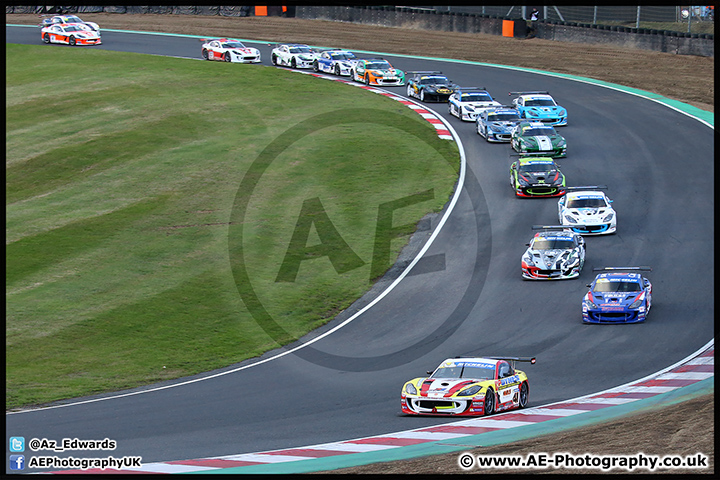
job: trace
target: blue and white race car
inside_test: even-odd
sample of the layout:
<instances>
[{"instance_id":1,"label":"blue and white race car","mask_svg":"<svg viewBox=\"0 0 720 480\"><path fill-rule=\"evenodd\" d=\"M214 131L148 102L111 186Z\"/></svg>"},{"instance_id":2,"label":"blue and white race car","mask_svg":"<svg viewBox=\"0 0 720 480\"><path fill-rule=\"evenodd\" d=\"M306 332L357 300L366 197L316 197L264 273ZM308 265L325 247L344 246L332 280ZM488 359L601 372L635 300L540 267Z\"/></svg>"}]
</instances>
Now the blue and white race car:
<instances>
[{"instance_id":1,"label":"blue and white race car","mask_svg":"<svg viewBox=\"0 0 720 480\"><path fill-rule=\"evenodd\" d=\"M313 66L314 72L324 72L334 74L340 76L350 76L354 65L358 58L350 51L339 49L329 49L321 52L318 57L314 60Z\"/></svg>"},{"instance_id":2,"label":"blue and white race car","mask_svg":"<svg viewBox=\"0 0 720 480\"><path fill-rule=\"evenodd\" d=\"M521 118L518 112L514 107L508 106L502 106L482 110L476 118L476 129L478 134L483 137L489 142L510 142L514 127L520 122Z\"/></svg>"},{"instance_id":3,"label":"blue and white race car","mask_svg":"<svg viewBox=\"0 0 720 480\"><path fill-rule=\"evenodd\" d=\"M567 110L557 104L553 98L548 92L542 91L536 91L532 92L510 92L509 95L518 95L512 101L520 113L521 117L529 119L533 121L539 121L550 125L561 126L567 125Z\"/></svg>"},{"instance_id":4,"label":"blue and white race car","mask_svg":"<svg viewBox=\"0 0 720 480\"><path fill-rule=\"evenodd\" d=\"M611 206L612 201L606 196L604 192L595 190L597 188L602 188L602 186L591 186L587 187L567 187L567 193L558 202L558 217L561 224L569 226L573 231L585 235L613 234L616 230L616 212Z\"/></svg>"},{"instance_id":5,"label":"blue and white race car","mask_svg":"<svg viewBox=\"0 0 720 480\"><path fill-rule=\"evenodd\" d=\"M501 106L500 102L495 101L489 93L484 88L476 87L460 87L448 98L449 106L449 113L459 118L464 121L475 121L478 116L483 110L494 107Z\"/></svg>"},{"instance_id":6,"label":"blue and white race car","mask_svg":"<svg viewBox=\"0 0 720 480\"><path fill-rule=\"evenodd\" d=\"M592 283L588 285L590 289L583 299L582 304L582 317L584 323L609 324L636 323L644 322L650 310L652 297L652 286L649 280L638 273L631 273L635 270L651 271L651 267L604 267L592 269L596 271L609 271L598 274Z\"/></svg>"}]
</instances>

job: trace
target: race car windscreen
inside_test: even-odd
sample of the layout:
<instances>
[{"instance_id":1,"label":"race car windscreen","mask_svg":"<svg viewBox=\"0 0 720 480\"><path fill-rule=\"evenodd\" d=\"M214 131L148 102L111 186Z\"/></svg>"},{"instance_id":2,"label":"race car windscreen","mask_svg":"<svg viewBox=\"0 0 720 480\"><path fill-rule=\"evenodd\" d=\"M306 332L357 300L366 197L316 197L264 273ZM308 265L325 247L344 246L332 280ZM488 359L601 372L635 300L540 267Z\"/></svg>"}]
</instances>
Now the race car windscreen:
<instances>
[{"instance_id":1,"label":"race car windscreen","mask_svg":"<svg viewBox=\"0 0 720 480\"><path fill-rule=\"evenodd\" d=\"M555 102L553 100L547 99L529 99L525 101L525 107L547 106L556 106Z\"/></svg>"},{"instance_id":2,"label":"race car windscreen","mask_svg":"<svg viewBox=\"0 0 720 480\"><path fill-rule=\"evenodd\" d=\"M637 292L642 290L640 284L635 281L605 281L603 282L596 282L596 283L593 289L594 292Z\"/></svg>"},{"instance_id":3,"label":"race car windscreen","mask_svg":"<svg viewBox=\"0 0 720 480\"><path fill-rule=\"evenodd\" d=\"M488 120L491 121L515 121L520 119L519 114L505 113L501 113L503 114L489 114L488 116Z\"/></svg>"},{"instance_id":4,"label":"race car windscreen","mask_svg":"<svg viewBox=\"0 0 720 480\"><path fill-rule=\"evenodd\" d=\"M479 366L466 366L468 365L459 366L438 368L430 378L469 379L476 379L480 380L485 379L493 379L495 371L494 366L483 367Z\"/></svg>"},{"instance_id":5,"label":"race car windscreen","mask_svg":"<svg viewBox=\"0 0 720 480\"><path fill-rule=\"evenodd\" d=\"M569 208L596 208L605 207L607 202L602 198L576 198L568 201L566 207Z\"/></svg>"},{"instance_id":6,"label":"race car windscreen","mask_svg":"<svg viewBox=\"0 0 720 480\"><path fill-rule=\"evenodd\" d=\"M289 50L290 53L312 53L312 50L308 47L291 47Z\"/></svg>"},{"instance_id":7,"label":"race car windscreen","mask_svg":"<svg viewBox=\"0 0 720 480\"><path fill-rule=\"evenodd\" d=\"M78 26L74 25L67 25L64 27L64 31L67 32L80 32L84 31L84 29Z\"/></svg>"},{"instance_id":8,"label":"race car windscreen","mask_svg":"<svg viewBox=\"0 0 720 480\"><path fill-rule=\"evenodd\" d=\"M392 68L390 64L387 62L371 62L373 63L368 63L366 66L367 69L377 69L379 70L388 69Z\"/></svg>"},{"instance_id":9,"label":"race car windscreen","mask_svg":"<svg viewBox=\"0 0 720 480\"><path fill-rule=\"evenodd\" d=\"M446 78L444 77L423 77L419 82L419 84L423 85L427 85L442 84L448 83Z\"/></svg>"},{"instance_id":10,"label":"race car windscreen","mask_svg":"<svg viewBox=\"0 0 720 480\"><path fill-rule=\"evenodd\" d=\"M529 128L525 129L522 133L523 136L549 136L557 134L556 133L553 127L536 127L534 128Z\"/></svg>"},{"instance_id":11,"label":"race car windscreen","mask_svg":"<svg viewBox=\"0 0 720 480\"><path fill-rule=\"evenodd\" d=\"M556 170L553 165L543 164L526 164L520 166L518 170L519 174L534 173L532 174L544 173L547 175L555 174Z\"/></svg>"},{"instance_id":12,"label":"race car windscreen","mask_svg":"<svg viewBox=\"0 0 720 480\"><path fill-rule=\"evenodd\" d=\"M348 53L332 53L330 55L333 60L346 60L353 59L355 58L354 54Z\"/></svg>"},{"instance_id":13,"label":"race car windscreen","mask_svg":"<svg viewBox=\"0 0 720 480\"><path fill-rule=\"evenodd\" d=\"M561 238L549 237L547 238L538 238L534 240L532 245L532 249L537 250L551 250L560 249L564 250L569 249L573 249L575 246L573 240L569 239Z\"/></svg>"},{"instance_id":14,"label":"race car windscreen","mask_svg":"<svg viewBox=\"0 0 720 480\"><path fill-rule=\"evenodd\" d=\"M245 48L244 44L243 44L239 42L226 42L228 43L223 43L222 46L224 48Z\"/></svg>"},{"instance_id":15,"label":"race car windscreen","mask_svg":"<svg viewBox=\"0 0 720 480\"><path fill-rule=\"evenodd\" d=\"M492 98L486 94L463 94L461 97L461 101L466 102L493 102Z\"/></svg>"}]
</instances>

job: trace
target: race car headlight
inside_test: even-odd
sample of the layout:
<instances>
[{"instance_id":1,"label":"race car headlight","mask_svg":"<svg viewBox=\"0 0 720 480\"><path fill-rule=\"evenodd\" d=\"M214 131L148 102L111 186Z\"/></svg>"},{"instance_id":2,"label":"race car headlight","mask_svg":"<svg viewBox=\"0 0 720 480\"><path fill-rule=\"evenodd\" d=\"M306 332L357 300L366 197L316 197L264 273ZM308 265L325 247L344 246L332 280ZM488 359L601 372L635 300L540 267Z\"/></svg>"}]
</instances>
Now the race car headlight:
<instances>
[{"instance_id":1,"label":"race car headlight","mask_svg":"<svg viewBox=\"0 0 720 480\"><path fill-rule=\"evenodd\" d=\"M497 125L491 124L489 127L491 131L500 132L502 129L503 128Z\"/></svg>"},{"instance_id":2,"label":"race car headlight","mask_svg":"<svg viewBox=\"0 0 720 480\"><path fill-rule=\"evenodd\" d=\"M530 181L526 178L522 176L519 176L518 179L518 183L521 185L526 186L530 184Z\"/></svg>"},{"instance_id":3,"label":"race car headlight","mask_svg":"<svg viewBox=\"0 0 720 480\"><path fill-rule=\"evenodd\" d=\"M407 385L406 383L405 389L406 393L410 394L411 395L415 395L417 394L417 390L413 384L412 383L408 383Z\"/></svg>"},{"instance_id":4,"label":"race car headlight","mask_svg":"<svg viewBox=\"0 0 720 480\"><path fill-rule=\"evenodd\" d=\"M603 222L607 222L611 221L614 215L615 214L611 213L609 214L603 218Z\"/></svg>"},{"instance_id":5,"label":"race car headlight","mask_svg":"<svg viewBox=\"0 0 720 480\"><path fill-rule=\"evenodd\" d=\"M533 110L527 110L527 114L533 116L538 116L538 112L537 112Z\"/></svg>"},{"instance_id":6,"label":"race car headlight","mask_svg":"<svg viewBox=\"0 0 720 480\"><path fill-rule=\"evenodd\" d=\"M597 309L597 305L592 301L592 295L590 291L586 296L585 301L585 302L588 307L589 308L593 309Z\"/></svg>"},{"instance_id":7,"label":"race car headlight","mask_svg":"<svg viewBox=\"0 0 720 480\"><path fill-rule=\"evenodd\" d=\"M564 217L567 221L571 223L575 223L576 221L575 217L571 214L566 214Z\"/></svg>"},{"instance_id":8,"label":"race car headlight","mask_svg":"<svg viewBox=\"0 0 720 480\"><path fill-rule=\"evenodd\" d=\"M476 394L480 391L482 387L479 385L475 385L473 386L468 388L458 393L457 396L472 396Z\"/></svg>"},{"instance_id":9,"label":"race car headlight","mask_svg":"<svg viewBox=\"0 0 720 480\"><path fill-rule=\"evenodd\" d=\"M640 295L637 300L636 300L628 307L631 308L638 308L643 303L645 295L644 296L644 293Z\"/></svg>"},{"instance_id":10,"label":"race car headlight","mask_svg":"<svg viewBox=\"0 0 720 480\"><path fill-rule=\"evenodd\" d=\"M532 256L532 255L526 253L523 257L522 260L524 262L529 266L534 266L534 262Z\"/></svg>"},{"instance_id":11,"label":"race car headlight","mask_svg":"<svg viewBox=\"0 0 720 480\"><path fill-rule=\"evenodd\" d=\"M567 111L565 109L561 109L559 112L560 117L561 116L565 116L567 115Z\"/></svg>"}]
</instances>

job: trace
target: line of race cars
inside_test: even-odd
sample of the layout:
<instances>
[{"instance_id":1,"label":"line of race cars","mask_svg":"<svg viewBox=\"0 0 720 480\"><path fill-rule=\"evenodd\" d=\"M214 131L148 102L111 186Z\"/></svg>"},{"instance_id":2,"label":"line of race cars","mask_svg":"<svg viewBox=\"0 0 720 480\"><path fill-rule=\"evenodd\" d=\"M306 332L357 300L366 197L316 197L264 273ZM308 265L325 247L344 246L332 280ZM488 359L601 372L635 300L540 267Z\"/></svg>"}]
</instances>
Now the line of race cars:
<instances>
[{"instance_id":1,"label":"line of race cars","mask_svg":"<svg viewBox=\"0 0 720 480\"><path fill-rule=\"evenodd\" d=\"M534 235L521 259L522 279L545 280L578 278L585 262L585 235L611 234L617 231L616 214L603 190L605 186L569 187L554 158L566 157L566 142L553 126L567 126L567 110L556 103L548 91L510 92L515 97L510 105L504 105L493 98L484 87L460 87L438 71L401 71L382 58L359 58L352 52L342 49L317 49L303 44L283 43L272 46L271 63L276 66L313 70L340 76L348 76L354 81L376 86L406 86L407 96L426 102L446 102L450 114L463 121L474 122L476 133L490 143L509 143L519 158L510 165L510 183L517 197L560 197L557 204L559 225L535 225L532 229L543 230ZM428 377L419 377L404 383L401 392L401 411L410 415L489 415L496 412L527 407L529 399L528 375L515 368L515 362L535 363L535 357L458 357L444 360ZM605 267L593 269L604 272L596 275L582 301L582 323L636 323L644 321L651 305L652 284L637 271L652 270L648 267ZM70 45L101 44L98 25L65 15L43 19L42 40L46 43L66 43ZM233 38L202 39L201 55L203 59L239 63L261 63L261 52Z\"/></svg>"}]
</instances>

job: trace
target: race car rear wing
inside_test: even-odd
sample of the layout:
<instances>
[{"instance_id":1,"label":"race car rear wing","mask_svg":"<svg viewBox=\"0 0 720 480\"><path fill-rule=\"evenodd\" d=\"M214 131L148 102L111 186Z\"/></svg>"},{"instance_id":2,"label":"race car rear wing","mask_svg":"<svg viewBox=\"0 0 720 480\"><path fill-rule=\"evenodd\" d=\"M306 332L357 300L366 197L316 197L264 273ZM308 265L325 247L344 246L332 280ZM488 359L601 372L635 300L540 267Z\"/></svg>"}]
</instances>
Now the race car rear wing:
<instances>
[{"instance_id":1,"label":"race car rear wing","mask_svg":"<svg viewBox=\"0 0 720 480\"><path fill-rule=\"evenodd\" d=\"M456 90L456 92L468 91L476 91L478 90L487 91L486 87L458 87Z\"/></svg>"},{"instance_id":2,"label":"race car rear wing","mask_svg":"<svg viewBox=\"0 0 720 480\"><path fill-rule=\"evenodd\" d=\"M572 227L567 225L533 225L532 228L534 230L572 230Z\"/></svg>"},{"instance_id":3,"label":"race car rear wing","mask_svg":"<svg viewBox=\"0 0 720 480\"><path fill-rule=\"evenodd\" d=\"M415 74L442 75L442 72L440 71L407 71L404 73L413 75Z\"/></svg>"},{"instance_id":4,"label":"race car rear wing","mask_svg":"<svg viewBox=\"0 0 720 480\"><path fill-rule=\"evenodd\" d=\"M639 271L652 271L652 268L648 266L631 266L627 267L597 267L593 268L593 271L613 271L617 270L626 271L632 270Z\"/></svg>"},{"instance_id":5,"label":"race car rear wing","mask_svg":"<svg viewBox=\"0 0 720 480\"><path fill-rule=\"evenodd\" d=\"M608 185L589 185L585 186L576 186L566 187L566 190L570 191L571 190L583 190L592 189L590 190L599 189L608 189Z\"/></svg>"},{"instance_id":6,"label":"race car rear wing","mask_svg":"<svg viewBox=\"0 0 720 480\"><path fill-rule=\"evenodd\" d=\"M522 92L509 92L509 95L517 95L536 94L548 94L549 96L549 92L547 91L524 91Z\"/></svg>"},{"instance_id":7,"label":"race car rear wing","mask_svg":"<svg viewBox=\"0 0 720 480\"><path fill-rule=\"evenodd\" d=\"M515 370L515 362L526 362L532 364L536 363L536 357L499 357L491 356L486 358L498 360L504 360L510 362L512 369Z\"/></svg>"}]
</instances>

